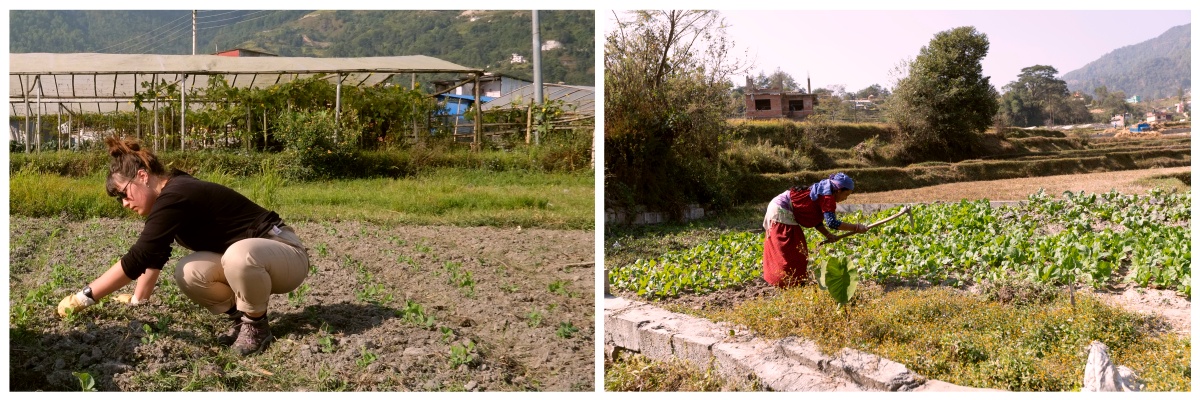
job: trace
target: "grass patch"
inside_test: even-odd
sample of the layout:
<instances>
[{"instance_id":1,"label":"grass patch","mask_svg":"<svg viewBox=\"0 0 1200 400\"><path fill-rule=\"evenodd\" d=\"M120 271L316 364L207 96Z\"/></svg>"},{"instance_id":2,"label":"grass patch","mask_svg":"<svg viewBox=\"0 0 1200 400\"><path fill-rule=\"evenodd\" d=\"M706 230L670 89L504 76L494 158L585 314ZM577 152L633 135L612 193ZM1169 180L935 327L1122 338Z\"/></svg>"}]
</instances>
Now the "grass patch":
<instances>
[{"instance_id":1,"label":"grass patch","mask_svg":"<svg viewBox=\"0 0 1200 400\"><path fill-rule=\"evenodd\" d=\"M52 174L41 173L31 169L26 169L10 174L10 214L34 217L56 217L61 215L76 216L80 219L95 217L106 217L115 218L136 215L123 209L119 204L106 194L104 187L105 179L103 175L97 174L84 178L70 178Z\"/></svg>"},{"instance_id":2,"label":"grass patch","mask_svg":"<svg viewBox=\"0 0 1200 400\"><path fill-rule=\"evenodd\" d=\"M719 376L711 365L703 369L686 362L676 359L666 362L654 361L638 353L627 356L618 356L615 360L605 357L605 391L655 391L672 392L695 391L760 391L764 388L757 380L742 382L726 379Z\"/></svg>"},{"instance_id":3,"label":"grass patch","mask_svg":"<svg viewBox=\"0 0 1200 400\"><path fill-rule=\"evenodd\" d=\"M878 285L862 285L849 308L839 312L835 301L812 285L782 292L778 297L750 300L732 309L705 312L705 318L742 325L769 338L796 336L812 339L829 355L847 346L892 359L927 377L967 386L1023 391L1079 391L1087 357L1086 346L1093 340L1101 340L1111 349L1114 362L1134 369L1150 391L1190 391L1190 339L1157 332L1150 319L1111 307L1087 296L1078 296L1075 308L1064 295L1044 303L1021 306L988 301L979 296L941 287L924 290L899 289L886 292Z\"/></svg>"},{"instance_id":4,"label":"grass patch","mask_svg":"<svg viewBox=\"0 0 1200 400\"><path fill-rule=\"evenodd\" d=\"M226 185L246 195L260 204L274 205L273 209L290 220L324 221L331 220L360 220L386 224L521 227L536 227L552 229L594 229L594 179L592 173L537 173L531 172L442 169L416 177L401 179L379 178L307 182L283 181L270 174L243 177L218 172L197 175L201 179ZM136 217L105 195L102 175L74 178L25 169L13 174L10 184L11 214L33 217L65 216L79 220L96 217Z\"/></svg>"},{"instance_id":5,"label":"grass patch","mask_svg":"<svg viewBox=\"0 0 1200 400\"><path fill-rule=\"evenodd\" d=\"M1181 173L1153 176L1141 179L1135 182L1136 183L1144 186L1161 188L1166 191L1173 191L1186 192L1190 191L1190 172L1185 172Z\"/></svg>"}]
</instances>

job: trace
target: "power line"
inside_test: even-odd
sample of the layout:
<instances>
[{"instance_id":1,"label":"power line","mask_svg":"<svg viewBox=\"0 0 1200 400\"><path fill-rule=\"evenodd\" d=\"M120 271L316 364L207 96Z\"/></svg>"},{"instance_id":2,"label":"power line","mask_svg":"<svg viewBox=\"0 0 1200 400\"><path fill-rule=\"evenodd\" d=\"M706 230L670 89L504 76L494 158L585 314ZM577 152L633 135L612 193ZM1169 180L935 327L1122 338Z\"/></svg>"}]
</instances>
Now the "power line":
<instances>
[{"instance_id":1,"label":"power line","mask_svg":"<svg viewBox=\"0 0 1200 400\"><path fill-rule=\"evenodd\" d=\"M142 34L132 37L121 42L96 51L97 53L106 52L121 54L152 54L166 46L172 46L176 45L175 41L190 31L192 25L188 22L189 16L185 15L155 28ZM204 24L220 24L206 27L202 27L200 22L197 22L197 31L208 31L264 18L273 15L277 12L287 10L259 10L257 11L247 11L239 16L228 17L204 22ZM242 12L242 10L235 10L204 16L209 19ZM222 24L227 21L235 21ZM198 15L197 20L201 19Z\"/></svg>"},{"instance_id":2,"label":"power line","mask_svg":"<svg viewBox=\"0 0 1200 400\"><path fill-rule=\"evenodd\" d=\"M199 15L198 11L197 21L204 20L204 19L213 18L224 15L240 12L242 10L233 10L222 13L205 15Z\"/></svg>"},{"instance_id":3,"label":"power line","mask_svg":"<svg viewBox=\"0 0 1200 400\"><path fill-rule=\"evenodd\" d=\"M274 11L260 11L257 13L272 13L270 14L266 14L252 18L240 20L240 21L227 25L234 25L255 20L264 18L271 15L275 12L279 12L282 10L276 10ZM226 25L216 27L200 28L205 30L212 29L222 27Z\"/></svg>"},{"instance_id":4,"label":"power line","mask_svg":"<svg viewBox=\"0 0 1200 400\"><path fill-rule=\"evenodd\" d=\"M125 47L117 51L119 53L130 53L134 54L141 53L146 53L145 49L155 46L162 41L165 37L177 35L180 32L190 30L190 23L177 26L170 31L161 33L153 37Z\"/></svg>"},{"instance_id":5,"label":"power line","mask_svg":"<svg viewBox=\"0 0 1200 400\"><path fill-rule=\"evenodd\" d=\"M160 43L155 44L152 50L158 50L162 46L171 46L176 44L172 42L182 37L187 37L190 33L190 27L186 27L183 29L179 30L174 33L174 35L161 41ZM150 53L153 54L158 54L156 53Z\"/></svg>"},{"instance_id":6,"label":"power line","mask_svg":"<svg viewBox=\"0 0 1200 400\"><path fill-rule=\"evenodd\" d=\"M262 11L252 12L248 11L244 15L229 17L213 21L199 22L197 24L200 29L213 28L230 24L225 24L213 27L207 27L204 25L211 25L226 21L243 19L248 16L257 13L263 13L267 11Z\"/></svg>"},{"instance_id":7,"label":"power line","mask_svg":"<svg viewBox=\"0 0 1200 400\"><path fill-rule=\"evenodd\" d=\"M101 53L112 48L117 47L123 45L128 42L134 40L150 35L157 31L167 27L175 23L187 19L187 14L175 20L169 22L161 26L151 30L147 32L124 41L99 50L93 51L96 53Z\"/></svg>"}]
</instances>

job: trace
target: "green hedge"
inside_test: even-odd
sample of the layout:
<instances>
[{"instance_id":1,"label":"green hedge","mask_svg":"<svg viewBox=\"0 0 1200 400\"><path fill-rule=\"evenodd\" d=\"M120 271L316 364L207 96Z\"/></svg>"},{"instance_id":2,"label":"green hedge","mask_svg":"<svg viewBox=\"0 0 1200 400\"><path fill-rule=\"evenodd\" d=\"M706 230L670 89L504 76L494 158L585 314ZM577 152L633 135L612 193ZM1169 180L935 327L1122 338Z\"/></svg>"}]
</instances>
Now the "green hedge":
<instances>
[{"instance_id":1,"label":"green hedge","mask_svg":"<svg viewBox=\"0 0 1200 400\"><path fill-rule=\"evenodd\" d=\"M356 151L345 154L333 154L315 161L323 164L322 172L330 176L307 176L295 169L297 163L286 153L269 153L220 150L172 151L159 153L160 160L170 168L176 168L193 173L214 173L240 177L257 175L265 165L278 169L291 179L329 178L338 179L411 176L442 168L478 169L493 171L506 171L519 170L553 172L571 172L591 169L589 148L575 144L552 144L509 151L493 150L476 152L452 147L420 147L391 151ZM37 153L10 153L10 174L27 169L74 177L107 173L110 158L103 151L85 152L57 151Z\"/></svg>"}]
</instances>

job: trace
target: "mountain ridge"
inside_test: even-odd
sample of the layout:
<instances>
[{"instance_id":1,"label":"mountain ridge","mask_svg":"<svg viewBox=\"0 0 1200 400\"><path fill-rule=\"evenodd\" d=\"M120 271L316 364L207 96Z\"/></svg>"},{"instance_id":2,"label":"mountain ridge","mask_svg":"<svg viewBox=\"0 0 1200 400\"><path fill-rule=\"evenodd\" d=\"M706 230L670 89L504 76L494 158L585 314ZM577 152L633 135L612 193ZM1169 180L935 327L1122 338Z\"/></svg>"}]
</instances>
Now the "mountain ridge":
<instances>
[{"instance_id":1,"label":"mountain ridge","mask_svg":"<svg viewBox=\"0 0 1200 400\"><path fill-rule=\"evenodd\" d=\"M1190 89L1190 67L1191 34L1190 23L1173 27L1157 37L1143 42L1118 48L1079 68L1061 75L1070 90L1091 94L1098 86L1106 86L1109 92L1123 91L1130 96L1136 95L1148 99L1156 99L1176 96L1181 89Z\"/></svg>"},{"instance_id":2,"label":"mountain ridge","mask_svg":"<svg viewBox=\"0 0 1200 400\"><path fill-rule=\"evenodd\" d=\"M532 80L532 13L526 10L466 11L427 10L413 11L377 11L311 10L197 11L197 54L210 54L236 47L284 56L347 57L426 55L470 67ZM11 10L10 15L10 53L41 52L58 53L91 52L167 54L191 54L191 10L124 11L120 10L77 10L25 11ZM562 46L541 52L543 81L595 86L594 47L595 12L591 11L556 11L538 11L541 42L555 41Z\"/></svg>"}]
</instances>

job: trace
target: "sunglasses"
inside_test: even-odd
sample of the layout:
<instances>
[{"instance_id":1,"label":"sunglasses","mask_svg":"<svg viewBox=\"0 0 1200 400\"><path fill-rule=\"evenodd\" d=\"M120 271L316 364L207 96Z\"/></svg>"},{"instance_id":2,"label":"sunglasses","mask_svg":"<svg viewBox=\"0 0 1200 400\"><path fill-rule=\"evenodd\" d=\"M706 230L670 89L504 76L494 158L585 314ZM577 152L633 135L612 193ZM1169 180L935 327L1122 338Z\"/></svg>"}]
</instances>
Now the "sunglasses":
<instances>
[{"instance_id":1,"label":"sunglasses","mask_svg":"<svg viewBox=\"0 0 1200 400\"><path fill-rule=\"evenodd\" d=\"M115 198L118 203L123 205L123 201L128 197L127 192L128 187L132 184L133 180L131 179L121 190L116 192L114 195Z\"/></svg>"}]
</instances>

